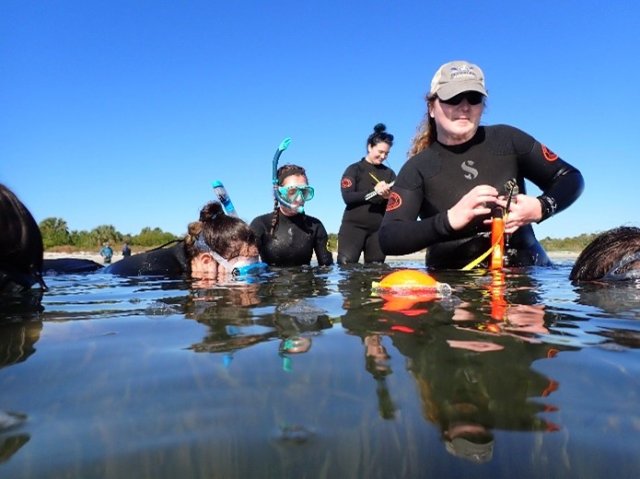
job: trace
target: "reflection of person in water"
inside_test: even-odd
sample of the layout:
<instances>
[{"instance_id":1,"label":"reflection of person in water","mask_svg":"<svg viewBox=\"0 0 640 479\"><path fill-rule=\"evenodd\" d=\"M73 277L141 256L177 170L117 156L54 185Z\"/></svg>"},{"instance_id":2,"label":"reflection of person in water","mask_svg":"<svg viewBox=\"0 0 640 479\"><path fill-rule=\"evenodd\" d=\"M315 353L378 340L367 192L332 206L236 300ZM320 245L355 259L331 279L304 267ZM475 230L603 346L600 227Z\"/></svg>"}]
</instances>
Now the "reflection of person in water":
<instances>
[{"instance_id":1,"label":"reflection of person in water","mask_svg":"<svg viewBox=\"0 0 640 479\"><path fill-rule=\"evenodd\" d=\"M239 284L232 287L211 289L197 289L190 294L185 305L185 316L208 326L209 332L201 342L190 346L195 352L232 352L273 338L276 334L272 331L256 333L253 328L255 324L251 307L261 303L258 295L260 284L253 283L251 284Z\"/></svg>"},{"instance_id":2,"label":"reflection of person in water","mask_svg":"<svg viewBox=\"0 0 640 479\"><path fill-rule=\"evenodd\" d=\"M35 352L35 343L39 340L42 329L42 321L25 321L18 323L0 323L0 368L10 366L24 361ZM10 459L31 437L27 434L19 431L19 426L25 422L27 418L26 414L0 410L0 464Z\"/></svg>"},{"instance_id":3,"label":"reflection of person in water","mask_svg":"<svg viewBox=\"0 0 640 479\"><path fill-rule=\"evenodd\" d=\"M322 330L331 328L333 325L325 310L317 307L307 300L303 299L286 301L278 305L273 320L273 324L276 328L281 339L279 347L279 353L283 361L283 370L292 371L292 355L306 353L311 349L313 336L319 334Z\"/></svg>"},{"instance_id":4,"label":"reflection of person in water","mask_svg":"<svg viewBox=\"0 0 640 479\"><path fill-rule=\"evenodd\" d=\"M504 276L497 273L486 287L467 288L460 303L454 304L438 301L429 304L429 315L415 316L397 312L378 311L384 318L377 322L378 326L386 325L387 331L379 329L380 334L388 334L394 347L407 359L407 367L417 383L425 419L439 426L446 450L456 456L478 463L492 460L495 444L494 430L555 431L557 426L539 415L555 406L538 402L559 387L556 382L532 370L531 365L535 360L551 358L557 353L558 346L542 343L539 334L548 332L544 323L544 308L537 293L538 285L527 275ZM482 285L488 277L477 277Z\"/></svg>"},{"instance_id":5,"label":"reflection of person in water","mask_svg":"<svg viewBox=\"0 0 640 479\"><path fill-rule=\"evenodd\" d=\"M425 418L440 426L447 450L455 455L478 463L489 461L492 457L494 445L493 429L533 431L555 430L556 426L537 415L545 410L545 405L530 401L532 397L544 396L550 385L555 389L556 384L531 370L530 365L534 360L554 355L555 350L552 346L544 344L533 345L504 335L492 337L492 343L500 347L495 350L478 353L467 348L451 347L457 345L474 344L478 339L478 333L472 330L441 326L429 328L426 334L397 334L392 336L393 345L408 359L408 367L417 382Z\"/></svg>"}]
</instances>

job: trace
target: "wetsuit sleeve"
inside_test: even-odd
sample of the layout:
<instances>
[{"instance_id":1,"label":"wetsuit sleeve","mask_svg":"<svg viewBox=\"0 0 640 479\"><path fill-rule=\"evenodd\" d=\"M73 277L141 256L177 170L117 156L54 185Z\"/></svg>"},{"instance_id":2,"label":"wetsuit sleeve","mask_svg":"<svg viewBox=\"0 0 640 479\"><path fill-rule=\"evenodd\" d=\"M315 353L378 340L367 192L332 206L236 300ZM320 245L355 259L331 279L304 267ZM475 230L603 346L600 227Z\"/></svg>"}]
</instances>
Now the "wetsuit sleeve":
<instances>
[{"instance_id":1,"label":"wetsuit sleeve","mask_svg":"<svg viewBox=\"0 0 640 479\"><path fill-rule=\"evenodd\" d=\"M266 232L266 228L265 224L263 220L263 216L260 216L253 219L250 225L251 230L253 231L256 237L257 245L259 251L262 251L264 243L263 239Z\"/></svg>"},{"instance_id":2,"label":"wetsuit sleeve","mask_svg":"<svg viewBox=\"0 0 640 479\"><path fill-rule=\"evenodd\" d=\"M331 253L327 247L328 239L328 235L325 228L321 222L318 222L316 230L314 246L314 250L319 266L328 266L333 264L333 257Z\"/></svg>"},{"instance_id":3,"label":"wetsuit sleeve","mask_svg":"<svg viewBox=\"0 0 640 479\"><path fill-rule=\"evenodd\" d=\"M386 211L379 232L379 241L383 252L388 255L400 255L412 253L425 248L434 243L449 239L453 231L448 219L446 212L419 220L417 219L420 213L424 196L422 191L423 179L419 172L409 161L400 171L388 202Z\"/></svg>"},{"instance_id":4,"label":"wetsuit sleeve","mask_svg":"<svg viewBox=\"0 0 640 479\"><path fill-rule=\"evenodd\" d=\"M357 191L358 173L358 162L349 166L344 173L341 180L341 191L343 200L347 206L355 206L367 203L365 197L368 192L366 191Z\"/></svg>"},{"instance_id":5,"label":"wetsuit sleeve","mask_svg":"<svg viewBox=\"0 0 640 479\"><path fill-rule=\"evenodd\" d=\"M519 152L518 160L520 169L525 177L538 186L543 192L538 198L542 207L542 217L540 222L570 206L581 194L584 188L584 180L579 170L567 163L545 146L528 135L518 130L519 134L516 138L515 145Z\"/></svg>"}]
</instances>

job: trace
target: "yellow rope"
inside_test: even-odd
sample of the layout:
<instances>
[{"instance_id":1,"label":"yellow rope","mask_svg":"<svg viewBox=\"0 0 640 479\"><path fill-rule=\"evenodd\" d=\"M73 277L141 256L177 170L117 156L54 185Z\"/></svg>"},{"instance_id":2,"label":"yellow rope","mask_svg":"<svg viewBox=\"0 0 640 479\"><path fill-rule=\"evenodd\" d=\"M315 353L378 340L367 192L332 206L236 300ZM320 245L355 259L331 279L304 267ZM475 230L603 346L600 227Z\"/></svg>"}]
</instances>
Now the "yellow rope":
<instances>
[{"instance_id":1,"label":"yellow rope","mask_svg":"<svg viewBox=\"0 0 640 479\"><path fill-rule=\"evenodd\" d=\"M504 228L500 235L487 251L460 269L463 271L467 271L472 269L475 267L492 253L495 248L499 243L504 235ZM506 224L506 222L508 215L506 212L503 216L503 220Z\"/></svg>"}]
</instances>

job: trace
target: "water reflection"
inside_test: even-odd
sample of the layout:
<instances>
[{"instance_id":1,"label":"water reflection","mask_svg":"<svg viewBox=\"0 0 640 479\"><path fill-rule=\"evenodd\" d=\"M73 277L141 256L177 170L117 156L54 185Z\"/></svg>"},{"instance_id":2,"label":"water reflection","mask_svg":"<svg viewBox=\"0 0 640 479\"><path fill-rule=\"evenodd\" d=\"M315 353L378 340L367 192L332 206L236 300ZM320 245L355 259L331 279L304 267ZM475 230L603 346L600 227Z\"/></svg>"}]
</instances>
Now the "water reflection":
<instances>
[{"instance_id":1,"label":"water reflection","mask_svg":"<svg viewBox=\"0 0 640 479\"><path fill-rule=\"evenodd\" d=\"M520 273L498 273L487 276L476 274L448 273L448 277L438 277L439 281L457 285L454 298L444 300L430 299L401 308L388 308L369 295L361 282L354 271L351 281L342 281L341 286L348 312L342 317L342 324L351 333L361 336L365 348L366 368L376 380L380 415L386 419L394 418L396 408L385 379L393 373L388 363L390 356L383 339L388 336L392 346L406 358L406 366L416 382L424 418L439 427L446 450L453 455L479 463L491 460L495 445L494 430L537 431L556 431L559 426L542 417L541 413L555 411L556 407L548 401L548 396L559 387L555 381L532 370L531 365L535 360L552 358L558 353L558 346L545 343L540 337L549 333L545 325L545 309L537 292L539 285L529 275Z\"/></svg>"},{"instance_id":2,"label":"water reflection","mask_svg":"<svg viewBox=\"0 0 640 479\"><path fill-rule=\"evenodd\" d=\"M0 475L11 477L109 477L246 476L299 477L317 470L338 477L466 477L492 471L498 477L525 477L532 466L542 466L550 477L571 477L587 459L599 457L596 471L604 471L623 441L611 424L630 424L621 434L630 445L638 437L632 399L637 396L637 329L593 305L578 304L579 291L570 286L548 289L552 272L510 271L503 275L451 272L437 273L437 280L451 284L455 295L446 301L432 299L390 310L381 298L371 297L371 285L391 270L385 266L321 270L306 268L276 271L266 282L230 285L118 278L94 275L90 278L52 278L42 311L25 315L45 322L12 319L0 326L0 383L6 416L0 416ZM22 424L14 409L17 403L30 418ZM628 354L616 354L600 346L613 343ZM584 418L600 422L590 434ZM602 431L616 447L603 448ZM531 461L509 461L523 451ZM620 414L597 417L614 406ZM602 395L589 393L609 381ZM573 442L563 450L562 437L571 437ZM557 354L581 349L580 354ZM590 453L607 449L603 456Z\"/></svg>"},{"instance_id":3,"label":"water reflection","mask_svg":"<svg viewBox=\"0 0 640 479\"><path fill-rule=\"evenodd\" d=\"M39 340L42 329L42 324L39 320L20 323L0 323L0 369L23 362L35 352L35 343ZM30 440L30 435L19 430L27 419L27 414L11 411L0 410L0 463L7 461Z\"/></svg>"}]
</instances>

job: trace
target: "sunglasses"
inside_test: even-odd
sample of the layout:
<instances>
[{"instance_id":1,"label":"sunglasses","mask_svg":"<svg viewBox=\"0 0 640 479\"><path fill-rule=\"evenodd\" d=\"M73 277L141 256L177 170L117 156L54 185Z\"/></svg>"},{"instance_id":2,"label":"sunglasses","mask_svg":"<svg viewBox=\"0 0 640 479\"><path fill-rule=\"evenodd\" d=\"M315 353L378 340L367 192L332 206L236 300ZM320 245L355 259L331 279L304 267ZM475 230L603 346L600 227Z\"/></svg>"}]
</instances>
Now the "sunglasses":
<instances>
[{"instance_id":1,"label":"sunglasses","mask_svg":"<svg viewBox=\"0 0 640 479\"><path fill-rule=\"evenodd\" d=\"M294 201L300 199L307 201L313 199L314 195L314 188L310 186L284 186L282 187L278 187L278 190L281 196L285 198L289 201Z\"/></svg>"},{"instance_id":2,"label":"sunglasses","mask_svg":"<svg viewBox=\"0 0 640 479\"><path fill-rule=\"evenodd\" d=\"M472 91L468 91L459 94L447 100L439 99L441 103L454 106L459 105L465 98L470 105L477 105L481 103L484 99L484 95L478 92Z\"/></svg>"}]
</instances>

